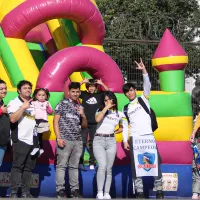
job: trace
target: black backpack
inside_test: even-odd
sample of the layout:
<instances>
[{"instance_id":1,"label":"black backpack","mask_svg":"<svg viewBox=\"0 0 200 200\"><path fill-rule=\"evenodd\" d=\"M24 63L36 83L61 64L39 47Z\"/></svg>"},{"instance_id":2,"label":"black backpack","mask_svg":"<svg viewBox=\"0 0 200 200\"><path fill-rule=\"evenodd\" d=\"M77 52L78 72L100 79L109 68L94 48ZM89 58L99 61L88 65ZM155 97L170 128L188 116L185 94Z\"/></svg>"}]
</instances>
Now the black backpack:
<instances>
[{"instance_id":1,"label":"black backpack","mask_svg":"<svg viewBox=\"0 0 200 200\"><path fill-rule=\"evenodd\" d=\"M149 110L145 103L140 96L138 99L138 101L143 108L149 115L151 119L151 124L153 133L158 127L158 125L155 113L150 107L150 112ZM130 123L130 121L128 115L128 105L130 104L128 104L124 106L124 110L123 111L127 119L128 123Z\"/></svg>"}]
</instances>

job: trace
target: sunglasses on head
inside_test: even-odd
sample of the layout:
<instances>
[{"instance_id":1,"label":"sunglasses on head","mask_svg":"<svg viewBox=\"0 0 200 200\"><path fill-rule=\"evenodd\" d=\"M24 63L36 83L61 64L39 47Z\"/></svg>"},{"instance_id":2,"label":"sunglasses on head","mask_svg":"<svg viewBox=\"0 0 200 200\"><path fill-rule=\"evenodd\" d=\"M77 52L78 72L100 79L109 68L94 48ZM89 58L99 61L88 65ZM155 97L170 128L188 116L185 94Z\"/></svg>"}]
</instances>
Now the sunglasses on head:
<instances>
[{"instance_id":1,"label":"sunglasses on head","mask_svg":"<svg viewBox=\"0 0 200 200\"><path fill-rule=\"evenodd\" d=\"M48 89L46 88L37 88L37 90L41 90L48 91Z\"/></svg>"}]
</instances>

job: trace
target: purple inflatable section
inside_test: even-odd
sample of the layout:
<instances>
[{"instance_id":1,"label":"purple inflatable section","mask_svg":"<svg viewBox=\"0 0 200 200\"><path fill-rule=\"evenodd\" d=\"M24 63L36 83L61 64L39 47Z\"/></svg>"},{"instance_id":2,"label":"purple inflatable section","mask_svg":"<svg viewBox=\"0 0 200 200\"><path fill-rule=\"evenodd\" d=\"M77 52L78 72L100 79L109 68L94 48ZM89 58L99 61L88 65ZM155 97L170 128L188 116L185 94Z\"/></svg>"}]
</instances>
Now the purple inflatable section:
<instances>
[{"instance_id":1,"label":"purple inflatable section","mask_svg":"<svg viewBox=\"0 0 200 200\"><path fill-rule=\"evenodd\" d=\"M2 21L1 25L4 33L6 37L24 39L26 34L33 28L38 25L52 19L62 18L66 18L76 22L81 30L83 37L81 41L84 44L102 45L105 33L105 28L103 20L101 15L97 7L92 3L88 0L30 0L24 2L14 9L7 14Z\"/></svg>"},{"instance_id":2,"label":"purple inflatable section","mask_svg":"<svg viewBox=\"0 0 200 200\"><path fill-rule=\"evenodd\" d=\"M96 79L102 79L105 84L114 92L122 92L122 86L124 83L123 77L116 63L106 54L96 49L90 47L80 46L72 47L64 49L56 53L47 60L41 70L38 79L36 87L41 88L48 88L50 91L59 92L64 90L64 85L71 73L81 71L86 71L90 74Z\"/></svg>"},{"instance_id":3,"label":"purple inflatable section","mask_svg":"<svg viewBox=\"0 0 200 200\"><path fill-rule=\"evenodd\" d=\"M57 50L56 45L52 37L46 24L44 23L42 24L41 24L32 29L25 37L25 40L28 42L40 43L47 48L49 55L53 55Z\"/></svg>"}]
</instances>

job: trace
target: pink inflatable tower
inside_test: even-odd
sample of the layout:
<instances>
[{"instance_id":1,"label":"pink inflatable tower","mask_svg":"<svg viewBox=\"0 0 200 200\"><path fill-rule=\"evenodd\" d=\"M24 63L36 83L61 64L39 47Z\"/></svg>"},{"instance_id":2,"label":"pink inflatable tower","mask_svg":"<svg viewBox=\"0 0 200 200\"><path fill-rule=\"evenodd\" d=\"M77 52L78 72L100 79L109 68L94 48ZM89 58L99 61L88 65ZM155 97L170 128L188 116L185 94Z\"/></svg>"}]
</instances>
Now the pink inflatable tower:
<instances>
[{"instance_id":1,"label":"pink inflatable tower","mask_svg":"<svg viewBox=\"0 0 200 200\"><path fill-rule=\"evenodd\" d=\"M184 91L184 69L186 66L188 62L188 57L185 51L184 50L168 29L166 29L154 54L152 60L152 65L159 73L161 88L162 91L171 92L177 92Z\"/></svg>"}]
</instances>

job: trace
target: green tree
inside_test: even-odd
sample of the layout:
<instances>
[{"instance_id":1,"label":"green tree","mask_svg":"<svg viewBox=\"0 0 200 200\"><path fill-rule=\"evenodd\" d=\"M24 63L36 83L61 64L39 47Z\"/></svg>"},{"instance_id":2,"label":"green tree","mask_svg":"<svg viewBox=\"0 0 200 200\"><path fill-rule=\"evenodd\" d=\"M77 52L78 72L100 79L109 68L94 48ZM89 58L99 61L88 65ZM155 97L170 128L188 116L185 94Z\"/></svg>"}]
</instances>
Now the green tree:
<instances>
[{"instance_id":1,"label":"green tree","mask_svg":"<svg viewBox=\"0 0 200 200\"><path fill-rule=\"evenodd\" d=\"M169 28L175 37L181 42L188 42L193 41L195 37L199 35L200 15L199 6L197 0L147 0L97 0L97 4L105 22L106 34L106 38L118 39L122 40L127 39L139 40L138 42L123 42L125 41L117 42L106 39L105 45L105 49L108 54L112 56L119 66L126 80L131 81L139 80L138 75L132 67L134 64L134 60L138 60L141 56L148 67L150 72L152 72L151 59L154 53L158 43L165 29ZM190 52L188 56L199 55L199 49L195 46L188 46L182 45ZM151 73L151 79L155 86L154 89L158 89L157 87L158 73ZM187 75L198 71L198 65L194 70L189 66L186 71ZM157 42L142 42L141 40L157 40ZM196 63L200 63L200 58L195 58ZM137 84L141 85L138 81Z\"/></svg>"},{"instance_id":2,"label":"green tree","mask_svg":"<svg viewBox=\"0 0 200 200\"><path fill-rule=\"evenodd\" d=\"M123 39L132 39L155 40L160 39L166 27L170 28L173 33L177 38L178 40L191 41L191 39L199 33L192 30L197 27L200 23L199 18L199 9L198 0L147 0L131 0L97 0L97 3L100 10L104 19L106 28L106 38Z\"/></svg>"}]
</instances>

